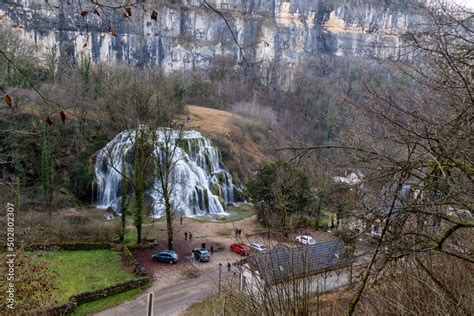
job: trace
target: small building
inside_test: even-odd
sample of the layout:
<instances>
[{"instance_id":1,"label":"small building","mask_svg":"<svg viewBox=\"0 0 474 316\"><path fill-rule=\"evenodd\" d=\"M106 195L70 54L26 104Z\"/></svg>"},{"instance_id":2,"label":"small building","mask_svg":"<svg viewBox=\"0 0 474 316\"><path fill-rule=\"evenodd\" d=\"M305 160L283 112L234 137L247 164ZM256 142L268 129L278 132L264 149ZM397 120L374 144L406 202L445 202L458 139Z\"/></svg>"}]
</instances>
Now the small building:
<instances>
[{"instance_id":1,"label":"small building","mask_svg":"<svg viewBox=\"0 0 474 316\"><path fill-rule=\"evenodd\" d=\"M313 245L308 245L292 248L282 244L278 244L269 252L248 258L242 266L241 283L241 289L254 297L271 295L271 292L278 292L281 298L281 293L294 296L295 290L300 294L330 291L349 284L352 276L352 264L354 260L353 254L342 240L337 239L320 242ZM262 301L266 299L261 297Z\"/></svg>"}]
</instances>

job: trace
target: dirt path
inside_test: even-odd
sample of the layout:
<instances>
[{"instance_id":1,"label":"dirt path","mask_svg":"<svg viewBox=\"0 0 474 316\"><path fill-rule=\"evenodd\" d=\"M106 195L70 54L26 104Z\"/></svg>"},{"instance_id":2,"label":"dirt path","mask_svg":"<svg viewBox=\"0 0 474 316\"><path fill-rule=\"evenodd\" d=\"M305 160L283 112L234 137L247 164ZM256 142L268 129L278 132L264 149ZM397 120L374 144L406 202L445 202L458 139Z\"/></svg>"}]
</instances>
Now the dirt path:
<instances>
[{"instance_id":1,"label":"dirt path","mask_svg":"<svg viewBox=\"0 0 474 316\"><path fill-rule=\"evenodd\" d=\"M242 237L248 234L252 234L262 231L258 228L256 215L238 221L230 222L215 222L183 217L183 222L181 225L179 217L175 219L173 225L174 236L175 240L184 240L185 238L184 232L191 232L193 236L192 242L199 244L203 242L214 242L224 244L226 244L235 240L235 229L237 228L242 230ZM153 223L144 225L145 234L144 234L146 239L151 239L166 240L166 223L164 220L160 220Z\"/></svg>"}]
</instances>

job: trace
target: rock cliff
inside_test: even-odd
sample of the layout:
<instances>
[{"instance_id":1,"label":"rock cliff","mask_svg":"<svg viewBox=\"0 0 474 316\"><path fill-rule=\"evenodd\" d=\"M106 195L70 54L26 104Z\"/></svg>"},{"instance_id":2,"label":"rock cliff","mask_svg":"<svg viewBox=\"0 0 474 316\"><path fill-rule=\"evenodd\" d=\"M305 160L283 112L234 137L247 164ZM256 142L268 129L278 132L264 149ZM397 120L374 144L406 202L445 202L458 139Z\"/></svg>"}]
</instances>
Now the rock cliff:
<instances>
[{"instance_id":1,"label":"rock cliff","mask_svg":"<svg viewBox=\"0 0 474 316\"><path fill-rule=\"evenodd\" d=\"M123 18L124 9L115 10L98 8L99 15L93 14L94 4L88 1L70 0L3 0L0 4L0 15L1 23L16 29L27 39L38 44L46 52L72 57L75 61L86 56L94 62L124 62L138 66L159 65L167 72L182 71L208 70L220 63L240 69L244 66L261 77L264 82L276 77L281 84L288 84L296 68L304 66L305 61L312 56L320 54L333 54L339 56L358 56L374 58L388 58L400 56L401 48L400 34L417 24L420 18L416 13L416 0L242 0L208 0L209 4L225 16L242 50L236 44L223 18L206 5L204 0L151 0L132 7L132 17ZM157 12L156 20L151 18L152 9ZM83 18L80 13L85 10L89 12Z\"/></svg>"}]
</instances>

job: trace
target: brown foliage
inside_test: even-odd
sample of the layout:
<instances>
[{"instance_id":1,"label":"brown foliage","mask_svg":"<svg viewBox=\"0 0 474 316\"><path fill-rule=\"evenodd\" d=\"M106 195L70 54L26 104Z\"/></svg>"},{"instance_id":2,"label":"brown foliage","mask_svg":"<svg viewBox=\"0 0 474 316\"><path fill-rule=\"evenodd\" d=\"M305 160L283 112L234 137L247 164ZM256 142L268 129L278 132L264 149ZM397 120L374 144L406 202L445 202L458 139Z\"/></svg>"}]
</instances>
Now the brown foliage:
<instances>
[{"instance_id":1,"label":"brown foliage","mask_svg":"<svg viewBox=\"0 0 474 316\"><path fill-rule=\"evenodd\" d=\"M0 282L0 287L2 294L6 293L9 283L12 282L15 284L15 301L14 310L16 314L21 314L27 311L34 310L43 307L48 307L56 303L53 294L55 287L54 279L55 275L53 271L48 265L47 261L42 259L42 254L38 252L33 254L20 251L16 251L14 259L14 279L10 281L8 278L8 266L4 259L0 268L1 276ZM2 304L7 301L3 300ZM5 260L11 259L7 257Z\"/></svg>"}]
</instances>

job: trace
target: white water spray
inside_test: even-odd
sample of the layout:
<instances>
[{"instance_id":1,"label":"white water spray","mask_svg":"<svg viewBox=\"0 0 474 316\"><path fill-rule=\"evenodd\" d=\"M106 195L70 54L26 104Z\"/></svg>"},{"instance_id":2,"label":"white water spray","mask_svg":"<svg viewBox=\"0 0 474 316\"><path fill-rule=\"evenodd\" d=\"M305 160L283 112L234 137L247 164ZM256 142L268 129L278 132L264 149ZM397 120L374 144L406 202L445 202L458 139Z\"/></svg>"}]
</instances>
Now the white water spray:
<instances>
[{"instance_id":1,"label":"white water spray","mask_svg":"<svg viewBox=\"0 0 474 316\"><path fill-rule=\"evenodd\" d=\"M180 215L190 217L209 214L225 214L225 204L236 202L236 194L239 189L233 184L232 177L223 167L218 149L213 146L208 138L204 137L197 131L187 131L181 132L166 130L157 130L158 136L158 141L154 148L153 153L157 158L160 153L160 147L159 142L164 140L166 134L171 136L171 142L179 142L173 158L174 163L170 175L173 182L171 200L175 213ZM98 152L95 168L95 172L97 179L97 207L103 209L111 207L120 213L120 188L122 180L121 170L124 162L128 172L133 169L129 154L133 147L133 142L135 135L135 131L124 131L119 134ZM164 205L161 191L153 188L160 188L160 182L155 177L153 186L147 189L146 195L152 199L152 217L160 217L164 215ZM150 169L150 174L155 173Z\"/></svg>"}]
</instances>

